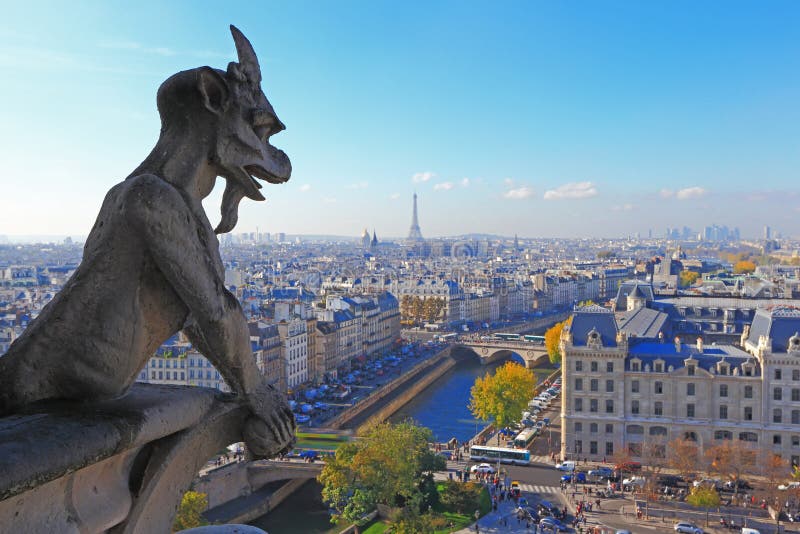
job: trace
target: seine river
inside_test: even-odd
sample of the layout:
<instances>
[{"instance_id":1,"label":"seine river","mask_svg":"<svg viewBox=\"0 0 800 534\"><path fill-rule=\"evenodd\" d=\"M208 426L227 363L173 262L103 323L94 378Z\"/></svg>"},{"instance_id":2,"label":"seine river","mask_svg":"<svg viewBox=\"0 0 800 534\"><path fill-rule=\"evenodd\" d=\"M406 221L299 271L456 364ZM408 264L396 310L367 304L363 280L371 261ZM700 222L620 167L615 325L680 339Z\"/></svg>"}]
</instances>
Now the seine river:
<instances>
[{"instance_id":1,"label":"seine river","mask_svg":"<svg viewBox=\"0 0 800 534\"><path fill-rule=\"evenodd\" d=\"M470 389L476 378L494 370L499 364L481 366L478 362L462 361L461 362L393 416L390 421L396 422L411 418L419 424L432 429L436 441L445 442L454 437L460 441L471 439L484 424L473 417L467 406L469 399ZM327 509L320 498L320 485L315 481L310 481L272 512L251 523L273 534L294 534L298 532L317 534L338 532L342 528L332 528L328 520Z\"/></svg>"}]
</instances>

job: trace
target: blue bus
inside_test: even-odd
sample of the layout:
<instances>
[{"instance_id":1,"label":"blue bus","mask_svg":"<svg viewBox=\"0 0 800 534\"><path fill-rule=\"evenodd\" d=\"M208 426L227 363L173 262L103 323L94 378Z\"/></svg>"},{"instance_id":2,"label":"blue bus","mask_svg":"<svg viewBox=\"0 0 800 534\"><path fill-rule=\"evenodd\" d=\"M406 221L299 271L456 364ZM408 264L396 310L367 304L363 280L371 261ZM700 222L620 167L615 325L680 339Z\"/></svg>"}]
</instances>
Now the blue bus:
<instances>
[{"instance_id":1,"label":"blue bus","mask_svg":"<svg viewBox=\"0 0 800 534\"><path fill-rule=\"evenodd\" d=\"M523 449L518 449L498 447L473 445L470 449L470 456L471 460L492 463L497 462L516 465L530 465L530 451Z\"/></svg>"}]
</instances>

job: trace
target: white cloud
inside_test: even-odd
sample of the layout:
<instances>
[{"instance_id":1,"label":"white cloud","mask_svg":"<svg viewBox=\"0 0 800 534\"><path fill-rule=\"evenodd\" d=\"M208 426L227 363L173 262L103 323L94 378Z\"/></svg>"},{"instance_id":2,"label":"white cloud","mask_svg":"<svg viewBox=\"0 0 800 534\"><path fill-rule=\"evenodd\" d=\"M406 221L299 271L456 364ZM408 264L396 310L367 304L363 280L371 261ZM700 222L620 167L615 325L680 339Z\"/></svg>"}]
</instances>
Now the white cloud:
<instances>
[{"instance_id":1,"label":"white cloud","mask_svg":"<svg viewBox=\"0 0 800 534\"><path fill-rule=\"evenodd\" d=\"M337 202L336 198L328 197L323 199L323 203L328 204L332 204Z\"/></svg>"},{"instance_id":2,"label":"white cloud","mask_svg":"<svg viewBox=\"0 0 800 534\"><path fill-rule=\"evenodd\" d=\"M438 183L434 185L433 189L439 191L439 190L443 191L447 191L451 190L455 187L453 183L451 182L445 182L441 183Z\"/></svg>"},{"instance_id":3,"label":"white cloud","mask_svg":"<svg viewBox=\"0 0 800 534\"><path fill-rule=\"evenodd\" d=\"M400 198L400 194L398 193L394 193L389 196L390 201L391 200L397 200Z\"/></svg>"},{"instance_id":4,"label":"white cloud","mask_svg":"<svg viewBox=\"0 0 800 534\"><path fill-rule=\"evenodd\" d=\"M470 183L470 179L465 177L465 178L462 179L460 183L462 187L469 187Z\"/></svg>"},{"instance_id":5,"label":"white cloud","mask_svg":"<svg viewBox=\"0 0 800 534\"><path fill-rule=\"evenodd\" d=\"M503 181L506 186L509 187L513 187L514 185L514 180L510 178L505 178Z\"/></svg>"},{"instance_id":6,"label":"white cloud","mask_svg":"<svg viewBox=\"0 0 800 534\"><path fill-rule=\"evenodd\" d=\"M433 172L429 171L425 171L423 172L419 172L415 173L412 177L412 183L422 183L427 182L431 179L437 175Z\"/></svg>"},{"instance_id":7,"label":"white cloud","mask_svg":"<svg viewBox=\"0 0 800 534\"><path fill-rule=\"evenodd\" d=\"M662 198L670 198L674 196L674 191L669 189L664 188L660 190L659 195Z\"/></svg>"},{"instance_id":8,"label":"white cloud","mask_svg":"<svg viewBox=\"0 0 800 534\"><path fill-rule=\"evenodd\" d=\"M364 181L360 182L346 185L345 188L348 189L366 189L368 186L368 182Z\"/></svg>"},{"instance_id":9,"label":"white cloud","mask_svg":"<svg viewBox=\"0 0 800 534\"><path fill-rule=\"evenodd\" d=\"M306 192L310 191L312 186L309 184L304 184L299 187L299 191L302 192Z\"/></svg>"},{"instance_id":10,"label":"white cloud","mask_svg":"<svg viewBox=\"0 0 800 534\"><path fill-rule=\"evenodd\" d=\"M510 189L503 193L503 197L507 199L519 200L528 198L532 196L534 192L530 187L526 186L520 186L522 187Z\"/></svg>"},{"instance_id":11,"label":"white cloud","mask_svg":"<svg viewBox=\"0 0 800 534\"><path fill-rule=\"evenodd\" d=\"M680 200L694 199L702 197L706 195L708 191L701 187L696 186L692 187L681 189L676 192L676 198Z\"/></svg>"},{"instance_id":12,"label":"white cloud","mask_svg":"<svg viewBox=\"0 0 800 534\"><path fill-rule=\"evenodd\" d=\"M634 208L632 204L626 203L627 204L619 205L615 205L611 207L611 211L618 212L626 212L633 211Z\"/></svg>"},{"instance_id":13,"label":"white cloud","mask_svg":"<svg viewBox=\"0 0 800 534\"><path fill-rule=\"evenodd\" d=\"M549 190L545 192L544 197L545 200L576 199L589 198L599 195L595 185L588 181L564 184L553 190Z\"/></svg>"}]
</instances>

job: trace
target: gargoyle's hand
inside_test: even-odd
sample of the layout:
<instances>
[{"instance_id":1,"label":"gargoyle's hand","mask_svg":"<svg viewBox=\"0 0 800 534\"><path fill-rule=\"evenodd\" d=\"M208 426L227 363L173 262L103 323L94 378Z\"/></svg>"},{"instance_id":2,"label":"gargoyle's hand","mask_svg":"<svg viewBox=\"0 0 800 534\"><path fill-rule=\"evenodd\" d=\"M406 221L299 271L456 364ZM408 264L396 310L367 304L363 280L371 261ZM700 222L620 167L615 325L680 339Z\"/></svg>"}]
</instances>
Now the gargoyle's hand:
<instances>
[{"instance_id":1,"label":"gargoyle's hand","mask_svg":"<svg viewBox=\"0 0 800 534\"><path fill-rule=\"evenodd\" d=\"M271 458L291 449L295 442L295 423L294 416L284 396L278 392L270 385L264 384L247 400L253 411L253 416L246 421L244 431L245 442L252 454L257 458Z\"/></svg>"}]
</instances>

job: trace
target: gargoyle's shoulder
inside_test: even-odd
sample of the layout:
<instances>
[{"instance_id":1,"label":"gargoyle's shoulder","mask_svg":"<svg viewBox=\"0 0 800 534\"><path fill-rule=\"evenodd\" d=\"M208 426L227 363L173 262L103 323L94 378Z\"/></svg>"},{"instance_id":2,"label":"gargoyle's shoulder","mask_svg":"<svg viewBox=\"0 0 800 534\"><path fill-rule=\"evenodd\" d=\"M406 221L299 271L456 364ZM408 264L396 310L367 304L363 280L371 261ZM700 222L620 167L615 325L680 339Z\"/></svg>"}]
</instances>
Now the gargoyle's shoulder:
<instances>
[{"instance_id":1,"label":"gargoyle's shoulder","mask_svg":"<svg viewBox=\"0 0 800 534\"><path fill-rule=\"evenodd\" d=\"M175 215L188 209L185 200L175 187L157 175L149 174L142 174L130 177L115 187L115 195L123 213L130 217L137 218L148 218L154 212L158 212L162 217L171 214Z\"/></svg>"}]
</instances>

